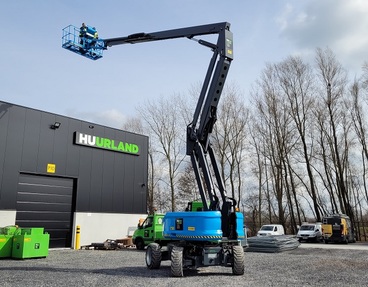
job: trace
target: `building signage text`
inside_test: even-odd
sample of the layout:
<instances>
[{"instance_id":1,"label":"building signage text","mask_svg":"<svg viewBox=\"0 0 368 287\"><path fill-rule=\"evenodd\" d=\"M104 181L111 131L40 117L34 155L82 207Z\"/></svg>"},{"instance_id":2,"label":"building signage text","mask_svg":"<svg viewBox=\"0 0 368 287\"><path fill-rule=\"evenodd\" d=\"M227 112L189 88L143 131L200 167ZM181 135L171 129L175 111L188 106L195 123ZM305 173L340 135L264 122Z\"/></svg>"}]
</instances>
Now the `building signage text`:
<instances>
[{"instance_id":1,"label":"building signage text","mask_svg":"<svg viewBox=\"0 0 368 287\"><path fill-rule=\"evenodd\" d=\"M138 144L124 142L117 140L106 138L91 135L85 134L79 132L75 132L75 144L87 146L119 152L131 154L135 155L139 155L140 151Z\"/></svg>"}]
</instances>

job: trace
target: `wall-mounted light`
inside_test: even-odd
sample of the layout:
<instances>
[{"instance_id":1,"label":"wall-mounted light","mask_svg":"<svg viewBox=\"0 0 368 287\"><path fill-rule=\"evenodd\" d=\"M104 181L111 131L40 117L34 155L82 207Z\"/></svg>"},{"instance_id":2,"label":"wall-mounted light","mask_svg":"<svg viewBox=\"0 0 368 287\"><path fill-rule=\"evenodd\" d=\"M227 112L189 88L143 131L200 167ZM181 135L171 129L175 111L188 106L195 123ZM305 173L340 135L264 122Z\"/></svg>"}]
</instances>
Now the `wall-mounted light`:
<instances>
[{"instance_id":1,"label":"wall-mounted light","mask_svg":"<svg viewBox=\"0 0 368 287\"><path fill-rule=\"evenodd\" d=\"M55 122L52 126L51 124L51 129L55 129L53 130L60 128L61 124L60 122Z\"/></svg>"}]
</instances>

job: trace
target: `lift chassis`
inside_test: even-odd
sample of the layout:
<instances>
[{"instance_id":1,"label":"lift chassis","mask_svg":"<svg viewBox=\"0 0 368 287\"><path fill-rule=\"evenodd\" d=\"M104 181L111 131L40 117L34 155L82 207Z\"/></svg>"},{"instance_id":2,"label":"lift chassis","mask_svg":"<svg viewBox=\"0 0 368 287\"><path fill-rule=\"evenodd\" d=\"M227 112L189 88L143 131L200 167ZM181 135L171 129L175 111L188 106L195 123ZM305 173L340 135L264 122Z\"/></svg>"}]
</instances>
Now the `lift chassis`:
<instances>
[{"instance_id":1,"label":"lift chassis","mask_svg":"<svg viewBox=\"0 0 368 287\"><path fill-rule=\"evenodd\" d=\"M209 64L192 121L187 127L187 146L186 153L190 156L203 206L202 211L186 212L168 212L164 218L164 228L163 235L167 240L164 244L152 243L147 246L145 259L147 267L151 269L159 268L162 260L171 260L171 274L176 277L183 277L185 269L194 269L200 267L217 265L231 267L234 275L244 275L244 248L245 234L243 228L243 214L237 211L235 199L228 197L225 188L210 142L210 138L216 119L217 108L233 57L233 36L228 22L217 23L149 33L138 33L123 37L87 41L87 45L79 44L85 42L77 36L77 28L71 25L63 29L63 40L62 47L93 60L97 60L102 57L102 51L115 45L139 43L180 38L188 38L212 50L213 54ZM217 42L213 43L194 37L213 34L217 36Z\"/></svg>"}]
</instances>

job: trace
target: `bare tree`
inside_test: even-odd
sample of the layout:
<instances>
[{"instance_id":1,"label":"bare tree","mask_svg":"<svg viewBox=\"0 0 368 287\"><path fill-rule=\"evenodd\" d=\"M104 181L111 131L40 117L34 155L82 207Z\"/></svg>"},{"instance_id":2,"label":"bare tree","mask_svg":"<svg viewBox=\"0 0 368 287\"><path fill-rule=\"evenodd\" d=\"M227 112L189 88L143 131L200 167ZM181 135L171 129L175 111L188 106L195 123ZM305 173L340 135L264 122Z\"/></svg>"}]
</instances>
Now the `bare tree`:
<instances>
[{"instance_id":1,"label":"bare tree","mask_svg":"<svg viewBox=\"0 0 368 287\"><path fill-rule=\"evenodd\" d=\"M313 152L313 148L312 144L313 138L311 134L312 128L312 121L313 117L312 110L314 107L314 102L313 95L315 91L314 86L314 76L311 67L305 63L298 57L288 57L287 59L276 66L279 81L289 107L289 113L298 133L298 144L302 148L293 150L301 154L301 160L297 163L300 167L301 163L306 168L308 181L304 186L308 186L307 190L312 200L317 221L321 221L321 215L318 203L318 198L311 160ZM289 174L292 187L293 198L295 205L297 202L297 198L295 190L295 185L293 176L296 172L289 160L287 165L289 169ZM296 204L299 225L301 223L300 213ZM301 180L303 180L303 175L296 175ZM291 214L293 217L293 212L291 209Z\"/></svg>"},{"instance_id":2,"label":"bare tree","mask_svg":"<svg viewBox=\"0 0 368 287\"><path fill-rule=\"evenodd\" d=\"M248 111L242 99L243 97L240 93L235 85L231 86L228 85L224 91L223 99L218 111L218 119L213 132L212 142L216 154L219 159L220 168L225 185L230 186L231 196L238 201L238 207L242 197L242 176L245 163L245 150L247 135L246 131L248 118Z\"/></svg>"},{"instance_id":3,"label":"bare tree","mask_svg":"<svg viewBox=\"0 0 368 287\"><path fill-rule=\"evenodd\" d=\"M227 86L224 90L223 99L217 110L218 118L211 137L211 143L219 161L220 172L231 196L250 212L247 219L254 230L265 222L277 222L285 225L290 223L293 231L298 224L312 216L318 221L322 219L322 215L329 212L342 212L348 214L352 220L367 218L368 194L366 164L368 159L367 134L367 119L364 112L368 105L368 62L363 65L363 77L353 83L348 91L346 73L330 49L316 49L316 70L314 70L299 57L289 57L277 64L267 64L256 84L256 88L252 96L251 114L236 86ZM150 162L150 177L148 191L148 205L150 210L155 203L162 211L167 211L167 205L171 203L171 210L181 209L186 202L198 199L198 192L192 169L185 156L186 126L190 123L199 91L198 86L193 86L186 97L176 95L154 102L148 102L138 109L143 121L143 133L150 136L149 158ZM244 192L247 171L254 176L251 191ZM140 133L139 127L133 127L140 121L136 120L129 123L133 128L126 128Z\"/></svg>"},{"instance_id":4,"label":"bare tree","mask_svg":"<svg viewBox=\"0 0 368 287\"><path fill-rule=\"evenodd\" d=\"M286 179L289 177L289 171L285 167L293 145L295 141L295 133L291 124L292 120L289 113L279 81L276 65L272 65L268 64L264 70L258 83L258 89L254 95L255 115L255 120L259 119L262 124L258 126L257 133L264 136L263 141L264 147L260 149L263 153L266 160L264 164L267 171L270 175L271 190L273 191L277 205L277 221L285 226L286 222L286 206L284 203L285 198L290 201L288 194L285 195L285 191L288 191ZM268 206L272 209L273 205L269 202Z\"/></svg>"},{"instance_id":5,"label":"bare tree","mask_svg":"<svg viewBox=\"0 0 368 287\"><path fill-rule=\"evenodd\" d=\"M339 210L349 215L354 223L354 214L351 203L349 199L349 192L347 184L349 156L349 152L352 142L349 137L351 122L348 117L346 112L347 108L345 104L344 97L346 93L347 78L345 72L333 53L330 49L321 50L319 47L316 52L316 59L318 75L323 88L320 94L320 108L318 112L320 118L323 117L325 123L320 122L319 128L324 128L321 131L321 140L324 144L324 150L329 152L324 154L329 157L325 164L326 172L330 174L330 184L336 183L336 190L338 195L339 205Z\"/></svg>"},{"instance_id":6,"label":"bare tree","mask_svg":"<svg viewBox=\"0 0 368 287\"><path fill-rule=\"evenodd\" d=\"M184 171L181 175L178 181L177 190L177 206L183 211L188 202L197 201L201 200L194 172L191 164L187 163L185 166Z\"/></svg>"},{"instance_id":7,"label":"bare tree","mask_svg":"<svg viewBox=\"0 0 368 287\"><path fill-rule=\"evenodd\" d=\"M161 157L161 164L159 163L164 172L164 176L160 180L165 183L169 190L171 199L167 201L168 206L171 202L171 211L176 211L176 198L175 189L180 171L179 167L185 156L185 147L184 149L186 125L183 123L178 103L182 102L179 95L174 95L168 99L161 98L157 101L154 102L148 101L142 106L138 108L138 111L152 133L151 139L157 152Z\"/></svg>"},{"instance_id":8,"label":"bare tree","mask_svg":"<svg viewBox=\"0 0 368 287\"><path fill-rule=\"evenodd\" d=\"M351 88L350 92L352 100L351 112L352 120L356 135L361 147L362 160L363 164L368 160L368 143L367 139L368 135L367 119L363 110L365 108L362 99L362 93L360 88L360 84L356 79ZM368 196L365 167L363 166L362 180L364 185L364 191L366 200L368 203ZM368 87L365 83L368 79L368 70L362 78L363 89L365 87L368 91ZM368 68L368 66L365 68L368 69Z\"/></svg>"},{"instance_id":9,"label":"bare tree","mask_svg":"<svg viewBox=\"0 0 368 287\"><path fill-rule=\"evenodd\" d=\"M155 197L155 193L156 187L158 180L155 167L155 161L154 159L155 155L155 151L150 140L149 139L148 146L148 171L147 194L147 205L148 213L153 213L155 208L155 203L154 201ZM142 122L140 118L136 117L131 117L124 123L122 129L132 132L137 133L144 134L148 136L150 135L150 131L144 127Z\"/></svg>"},{"instance_id":10,"label":"bare tree","mask_svg":"<svg viewBox=\"0 0 368 287\"><path fill-rule=\"evenodd\" d=\"M266 203L268 216L267 217L269 223L272 217L271 214L271 201L269 191L268 183L269 181L266 163L267 162L264 142L266 136L262 134L263 130L263 118L255 118L251 116L248 123L249 127L249 135L250 133L249 145L253 147L253 153L250 149L250 164L252 164L252 158L254 161L252 170L252 174L258 179L258 190L257 195L250 196L253 202L256 197L258 199L257 205L252 204L253 209L251 211L253 215L253 227L257 226L261 227L263 223L263 219L262 214L263 204ZM249 199L249 195L245 198ZM264 198L268 200L264 201ZM265 196L262 194L265 193Z\"/></svg>"}]
</instances>

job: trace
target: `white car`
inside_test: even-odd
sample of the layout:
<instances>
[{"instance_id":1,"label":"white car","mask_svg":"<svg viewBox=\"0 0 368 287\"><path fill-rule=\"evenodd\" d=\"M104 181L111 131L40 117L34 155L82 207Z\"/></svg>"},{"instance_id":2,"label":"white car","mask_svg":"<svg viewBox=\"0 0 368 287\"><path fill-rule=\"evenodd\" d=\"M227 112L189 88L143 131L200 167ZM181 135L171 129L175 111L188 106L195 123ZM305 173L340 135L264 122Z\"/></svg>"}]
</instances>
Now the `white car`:
<instances>
[{"instance_id":1,"label":"white car","mask_svg":"<svg viewBox=\"0 0 368 287\"><path fill-rule=\"evenodd\" d=\"M257 236L262 236L279 235L283 235L285 234L283 225L277 224L266 224L268 225L263 225L259 231L258 230Z\"/></svg>"}]
</instances>

